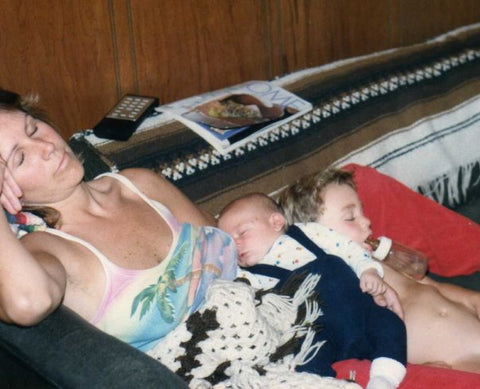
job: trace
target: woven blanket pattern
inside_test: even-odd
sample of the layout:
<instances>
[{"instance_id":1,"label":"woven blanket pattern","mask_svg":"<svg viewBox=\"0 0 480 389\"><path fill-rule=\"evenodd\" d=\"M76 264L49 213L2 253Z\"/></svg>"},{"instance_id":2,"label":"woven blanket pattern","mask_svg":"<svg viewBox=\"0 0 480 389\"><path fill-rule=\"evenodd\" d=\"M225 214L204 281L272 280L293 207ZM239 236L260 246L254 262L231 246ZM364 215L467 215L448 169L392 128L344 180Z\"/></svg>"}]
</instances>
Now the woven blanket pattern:
<instances>
[{"instance_id":1,"label":"woven blanket pattern","mask_svg":"<svg viewBox=\"0 0 480 389\"><path fill-rule=\"evenodd\" d=\"M316 354L322 343L312 343L314 332L312 325L321 312L313 297L314 288L320 277L316 275L309 275L304 281L292 297L272 292L258 294L248 283L218 280L213 283L208 290L205 303L200 310L168 335L148 353L187 380L191 388L291 388L295 387L308 388L360 388L355 383L307 373L297 373L295 367L307 362ZM300 313L302 305L305 309Z\"/></svg>"},{"instance_id":2,"label":"woven blanket pattern","mask_svg":"<svg viewBox=\"0 0 480 389\"><path fill-rule=\"evenodd\" d=\"M214 214L234 198L252 191L271 193L296 180L300 170L304 175L313 173L334 163L346 155L399 129L408 127L427 117L434 117L480 94L480 25L474 25L438 39L405 48L400 48L295 72L272 81L313 104L313 110L295 121L265 134L254 141L226 155L220 155L211 146L181 123L159 115L147 119L128 142L110 142L97 138L88 130L75 134L69 142L73 149L86 158L87 177L91 177L101 172L135 166L149 168L170 180L203 209ZM461 164L463 171L458 174L460 165L454 166L457 174L423 168L424 163L432 163L431 154L424 154L420 167L425 173L423 182L412 187L416 189L420 186L430 192L429 182L449 175L451 184L466 171L467 164L476 162L474 158ZM436 199L447 204L452 203L452 198L437 192ZM457 131L448 136L461 137L466 131Z\"/></svg>"}]
</instances>

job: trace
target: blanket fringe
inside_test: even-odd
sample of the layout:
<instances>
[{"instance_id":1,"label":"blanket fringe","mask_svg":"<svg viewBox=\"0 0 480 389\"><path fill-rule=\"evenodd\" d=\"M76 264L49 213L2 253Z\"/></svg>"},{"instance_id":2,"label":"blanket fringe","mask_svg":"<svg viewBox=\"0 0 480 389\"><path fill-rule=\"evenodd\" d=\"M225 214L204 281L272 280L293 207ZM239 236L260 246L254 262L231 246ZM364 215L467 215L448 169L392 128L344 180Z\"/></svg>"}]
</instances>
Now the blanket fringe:
<instances>
[{"instance_id":1,"label":"blanket fringe","mask_svg":"<svg viewBox=\"0 0 480 389\"><path fill-rule=\"evenodd\" d=\"M322 313L316 300L315 287L320 279L319 275L309 274L291 296L283 295L270 291L258 294L252 287L244 283L219 280L214 281L207 291L205 303L198 311L164 338L148 354L185 378L191 388L230 388L234 389L267 388L360 388L355 383L295 371L295 367L308 363L317 353L324 342L315 342L314 322ZM298 320L299 307L304 307L304 316ZM184 356L187 350L189 355Z\"/></svg>"},{"instance_id":2,"label":"blanket fringe","mask_svg":"<svg viewBox=\"0 0 480 389\"><path fill-rule=\"evenodd\" d=\"M440 177L426 183L422 184L417 187L418 192L441 204L451 208L454 208L467 202L475 196L472 194L480 191L480 161L474 161L444 174Z\"/></svg>"}]
</instances>

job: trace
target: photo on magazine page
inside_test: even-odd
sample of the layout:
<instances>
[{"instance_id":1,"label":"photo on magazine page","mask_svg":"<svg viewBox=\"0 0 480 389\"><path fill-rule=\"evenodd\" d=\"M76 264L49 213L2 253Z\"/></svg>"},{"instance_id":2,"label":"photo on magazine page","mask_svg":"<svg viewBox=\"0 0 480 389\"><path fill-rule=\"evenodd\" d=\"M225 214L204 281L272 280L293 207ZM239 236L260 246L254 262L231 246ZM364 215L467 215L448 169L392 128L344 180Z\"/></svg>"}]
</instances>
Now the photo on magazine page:
<instances>
[{"instance_id":1,"label":"photo on magazine page","mask_svg":"<svg viewBox=\"0 0 480 389\"><path fill-rule=\"evenodd\" d=\"M308 112L313 108L311 104L292 93L267 81L251 81L236 86L205 94L160 107L161 111L170 114L201 136L221 153L229 152L261 135L290 121Z\"/></svg>"}]
</instances>

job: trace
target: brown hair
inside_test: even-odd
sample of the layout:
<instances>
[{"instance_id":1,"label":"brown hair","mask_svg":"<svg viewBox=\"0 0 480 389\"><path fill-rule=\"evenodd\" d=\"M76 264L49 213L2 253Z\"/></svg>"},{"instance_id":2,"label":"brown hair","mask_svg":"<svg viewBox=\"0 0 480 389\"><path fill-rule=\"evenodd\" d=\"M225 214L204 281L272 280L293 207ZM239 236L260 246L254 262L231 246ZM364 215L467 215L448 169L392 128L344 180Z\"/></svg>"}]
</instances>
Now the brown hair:
<instances>
[{"instance_id":1,"label":"brown hair","mask_svg":"<svg viewBox=\"0 0 480 389\"><path fill-rule=\"evenodd\" d=\"M331 184L347 185L356 190L352 172L334 168L329 168L325 170L302 178L284 190L279 196L279 204L283 209L287 222L290 224L301 222L315 222L322 211L323 203L322 194L326 187Z\"/></svg>"},{"instance_id":2,"label":"brown hair","mask_svg":"<svg viewBox=\"0 0 480 389\"><path fill-rule=\"evenodd\" d=\"M22 96L16 93L0 88L0 111L14 112L19 111L23 112L37 119L50 125L52 125L50 121L45 114L45 113L40 107L38 103L39 100L38 95L33 94L29 94ZM50 228L58 228L61 223L61 214L55 209L51 207L41 206L24 206L21 211L30 212L42 218Z\"/></svg>"}]
</instances>

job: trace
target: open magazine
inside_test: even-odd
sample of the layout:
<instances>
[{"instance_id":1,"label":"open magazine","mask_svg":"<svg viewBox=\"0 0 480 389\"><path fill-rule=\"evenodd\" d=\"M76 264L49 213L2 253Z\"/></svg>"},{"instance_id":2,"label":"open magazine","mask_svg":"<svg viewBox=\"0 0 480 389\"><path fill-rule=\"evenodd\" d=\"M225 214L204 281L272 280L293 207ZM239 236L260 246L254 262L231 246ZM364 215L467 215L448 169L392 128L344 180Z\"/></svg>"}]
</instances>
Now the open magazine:
<instances>
[{"instance_id":1,"label":"open magazine","mask_svg":"<svg viewBox=\"0 0 480 389\"><path fill-rule=\"evenodd\" d=\"M266 133L287 123L308 112L313 108L311 104L292 93L267 81L251 81L242 84L192 97L159 107L158 110L181 122L201 136L223 155Z\"/></svg>"}]
</instances>

